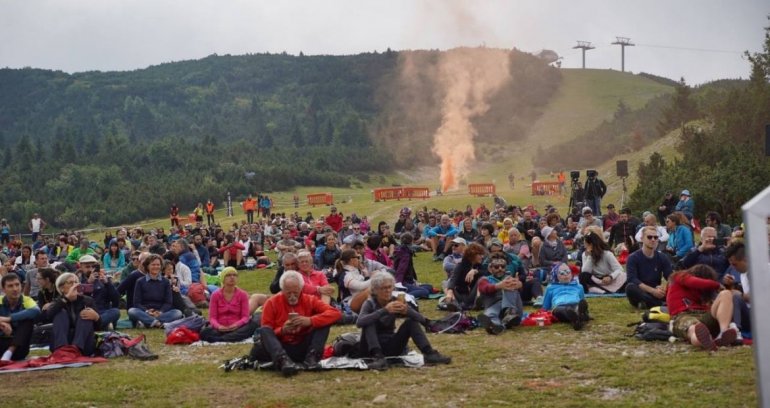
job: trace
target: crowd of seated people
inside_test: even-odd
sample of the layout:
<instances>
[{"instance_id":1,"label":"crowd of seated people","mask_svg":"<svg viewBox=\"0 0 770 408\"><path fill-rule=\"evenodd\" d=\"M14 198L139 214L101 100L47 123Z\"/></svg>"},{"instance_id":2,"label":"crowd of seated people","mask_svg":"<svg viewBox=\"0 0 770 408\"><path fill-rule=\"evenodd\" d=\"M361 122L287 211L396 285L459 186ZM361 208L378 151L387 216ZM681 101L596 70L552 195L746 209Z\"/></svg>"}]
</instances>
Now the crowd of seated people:
<instances>
[{"instance_id":1,"label":"crowd of seated people","mask_svg":"<svg viewBox=\"0 0 770 408\"><path fill-rule=\"evenodd\" d=\"M367 341L362 350L378 360L392 353L410 338L436 362L449 362L424 342L418 326L422 318L389 300L385 292L406 292L410 298L425 299L441 290L421 280L413 259L424 251L442 264L446 279L440 286L444 293L440 305L445 310L476 310L481 326L490 334L501 334L520 325L525 305L541 305L579 330L588 322L585 294L624 294L631 305L642 309L669 304L680 338L709 350L738 341L750 328L748 275L740 228L731 233L716 212L708 212L709 226L696 233L690 214L674 211L663 215L665 227L651 211L636 218L627 207L615 213L612 203L603 217L595 216L590 207L575 207L565 217L552 205L539 212L536 208L497 205L448 211L404 208L399 212L393 230L385 220L369 231L366 217L344 216L335 209L318 219L281 214L225 228L201 224L150 230L120 228L97 243L80 232L41 236L31 246L11 241L1 255L3 281L0 308L0 352L4 359L26 359L31 335L37 326L53 324L52 348L75 344L87 356L94 353L93 332L117 328L122 307L132 325L155 329L209 307L208 322L202 331L204 341L240 341L258 332L265 338L263 357L269 356L291 376L302 361L316 368L318 340L313 333L323 324L359 322ZM238 271L269 266L273 258L277 264L275 281L261 293L248 294L238 287ZM389 320L393 315L409 316L413 324L393 346L377 335L394 332ZM281 315L295 304L304 305L300 316ZM683 196L685 210L693 206L689 192ZM284 303L269 303L282 293ZM292 346L282 352L277 347L284 342ZM265 321L264 310L275 314ZM361 312L361 304L372 306Z\"/></svg>"}]
</instances>

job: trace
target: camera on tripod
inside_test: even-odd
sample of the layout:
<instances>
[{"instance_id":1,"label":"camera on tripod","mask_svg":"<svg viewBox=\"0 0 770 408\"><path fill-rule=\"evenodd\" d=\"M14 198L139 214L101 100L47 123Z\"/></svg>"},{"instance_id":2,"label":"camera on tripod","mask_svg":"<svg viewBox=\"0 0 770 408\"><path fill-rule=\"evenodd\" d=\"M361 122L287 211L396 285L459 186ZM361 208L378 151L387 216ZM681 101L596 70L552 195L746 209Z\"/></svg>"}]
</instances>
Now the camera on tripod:
<instances>
[{"instance_id":1,"label":"camera on tripod","mask_svg":"<svg viewBox=\"0 0 770 408\"><path fill-rule=\"evenodd\" d=\"M574 182L578 181L580 176L580 172L578 170L574 170L570 172L570 174L571 180Z\"/></svg>"}]
</instances>

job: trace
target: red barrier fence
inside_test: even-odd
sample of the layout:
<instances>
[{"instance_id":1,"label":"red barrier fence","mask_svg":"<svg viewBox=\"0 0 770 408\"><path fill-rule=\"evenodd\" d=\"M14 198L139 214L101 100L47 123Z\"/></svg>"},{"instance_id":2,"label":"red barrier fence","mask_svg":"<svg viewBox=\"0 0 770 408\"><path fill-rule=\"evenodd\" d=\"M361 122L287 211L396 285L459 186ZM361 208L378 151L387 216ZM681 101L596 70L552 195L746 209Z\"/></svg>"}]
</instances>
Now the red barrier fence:
<instances>
[{"instance_id":1,"label":"red barrier fence","mask_svg":"<svg viewBox=\"0 0 770 408\"><path fill-rule=\"evenodd\" d=\"M425 187L404 187L402 196L408 199L427 199L430 197L430 193L429 188Z\"/></svg>"},{"instance_id":2,"label":"red barrier fence","mask_svg":"<svg viewBox=\"0 0 770 408\"><path fill-rule=\"evenodd\" d=\"M314 207L317 205L333 205L333 194L329 193L317 193L315 194L308 194L307 197L308 204Z\"/></svg>"},{"instance_id":3,"label":"red barrier fence","mask_svg":"<svg viewBox=\"0 0 770 408\"><path fill-rule=\"evenodd\" d=\"M396 187L392 188L382 188L374 189L373 193L375 202L391 200L399 200L403 198L408 200L415 199L427 199L430 195L429 188L425 187Z\"/></svg>"},{"instance_id":4,"label":"red barrier fence","mask_svg":"<svg viewBox=\"0 0 770 408\"><path fill-rule=\"evenodd\" d=\"M556 181L536 181L532 183L531 189L531 193L533 196L538 195L556 195L560 194L560 182Z\"/></svg>"},{"instance_id":5,"label":"red barrier fence","mask_svg":"<svg viewBox=\"0 0 770 408\"><path fill-rule=\"evenodd\" d=\"M469 184L468 186L469 190L469 194L479 197L484 196L491 196L496 194L496 188L494 184L488 183L483 184Z\"/></svg>"}]
</instances>

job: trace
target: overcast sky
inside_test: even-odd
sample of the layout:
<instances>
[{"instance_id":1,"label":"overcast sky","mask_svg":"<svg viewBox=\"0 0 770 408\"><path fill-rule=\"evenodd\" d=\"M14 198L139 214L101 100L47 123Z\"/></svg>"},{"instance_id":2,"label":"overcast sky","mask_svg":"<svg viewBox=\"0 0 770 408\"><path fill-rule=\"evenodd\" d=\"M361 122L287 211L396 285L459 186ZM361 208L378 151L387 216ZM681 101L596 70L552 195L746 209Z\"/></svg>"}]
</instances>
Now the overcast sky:
<instances>
[{"instance_id":1,"label":"overcast sky","mask_svg":"<svg viewBox=\"0 0 770 408\"><path fill-rule=\"evenodd\" d=\"M647 72L677 79L683 75L691 85L715 79L749 77L749 65L742 55L745 50L760 51L770 8L769 0L593 1L556 0L510 1L397 0L377 1L356 0L186 1L138 0L0 0L0 67L35 67L75 72L91 70L132 70L165 62L201 58L211 54L237 54L286 51L291 54L347 54L388 49L445 49L463 45L517 48L531 53L550 48L563 56L563 67L581 67L581 50L572 49L577 40L591 41L596 48L587 53L587 67L620 69L620 47L610 44L618 36L628 37L637 45L626 49L626 69L635 72Z\"/></svg>"}]
</instances>

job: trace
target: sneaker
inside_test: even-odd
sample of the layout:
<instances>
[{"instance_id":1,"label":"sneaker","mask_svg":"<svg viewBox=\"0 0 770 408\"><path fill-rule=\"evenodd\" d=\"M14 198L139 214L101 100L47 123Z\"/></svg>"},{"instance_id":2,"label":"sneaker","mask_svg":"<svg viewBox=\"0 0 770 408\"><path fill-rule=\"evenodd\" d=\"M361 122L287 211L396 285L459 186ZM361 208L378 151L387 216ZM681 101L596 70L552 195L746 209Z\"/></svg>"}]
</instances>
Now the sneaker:
<instances>
[{"instance_id":1,"label":"sneaker","mask_svg":"<svg viewBox=\"0 0 770 408\"><path fill-rule=\"evenodd\" d=\"M714 340L714 341L718 347L723 347L732 346L735 342L737 338L738 330L735 328L730 327L724 331L719 334Z\"/></svg>"},{"instance_id":2,"label":"sneaker","mask_svg":"<svg viewBox=\"0 0 770 408\"><path fill-rule=\"evenodd\" d=\"M507 329L511 329L514 327L519 325L521 321L521 316L511 309L509 308L504 314L502 321L502 325Z\"/></svg>"},{"instance_id":3,"label":"sneaker","mask_svg":"<svg viewBox=\"0 0 770 408\"><path fill-rule=\"evenodd\" d=\"M367 362L367 367L370 369L380 371L384 371L388 369L388 365L387 361L384 357L380 356L378 357L374 357L372 361L371 362Z\"/></svg>"},{"instance_id":4,"label":"sneaker","mask_svg":"<svg viewBox=\"0 0 770 408\"><path fill-rule=\"evenodd\" d=\"M481 326L484 327L488 334L497 335L501 333L504 329L504 326L493 323L490 317L482 313L477 318Z\"/></svg>"},{"instance_id":5,"label":"sneaker","mask_svg":"<svg viewBox=\"0 0 770 408\"><path fill-rule=\"evenodd\" d=\"M701 344L701 346L704 350L711 351L716 351L718 348L717 344L714 341L708 328L705 324L701 323L697 323L694 327L695 335L697 339Z\"/></svg>"},{"instance_id":6,"label":"sneaker","mask_svg":"<svg viewBox=\"0 0 770 408\"><path fill-rule=\"evenodd\" d=\"M451 357L440 354L438 351L434 350L429 353L424 355L424 362L426 365L447 364L451 364Z\"/></svg>"},{"instance_id":7,"label":"sneaker","mask_svg":"<svg viewBox=\"0 0 770 408\"><path fill-rule=\"evenodd\" d=\"M544 299L543 295L540 295L532 301L532 306L539 307L543 305Z\"/></svg>"},{"instance_id":8,"label":"sneaker","mask_svg":"<svg viewBox=\"0 0 770 408\"><path fill-rule=\"evenodd\" d=\"M566 312L568 318L571 325L574 330L578 331L583 328L583 322L580 318L577 308L569 308Z\"/></svg>"},{"instance_id":9,"label":"sneaker","mask_svg":"<svg viewBox=\"0 0 770 408\"><path fill-rule=\"evenodd\" d=\"M438 255L433 255L432 259L435 263L435 261L439 261L439 259Z\"/></svg>"},{"instance_id":10,"label":"sneaker","mask_svg":"<svg viewBox=\"0 0 770 408\"><path fill-rule=\"evenodd\" d=\"M438 261L443 261L445 259L446 255L443 253L441 253L438 257Z\"/></svg>"}]
</instances>

